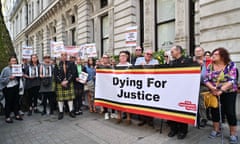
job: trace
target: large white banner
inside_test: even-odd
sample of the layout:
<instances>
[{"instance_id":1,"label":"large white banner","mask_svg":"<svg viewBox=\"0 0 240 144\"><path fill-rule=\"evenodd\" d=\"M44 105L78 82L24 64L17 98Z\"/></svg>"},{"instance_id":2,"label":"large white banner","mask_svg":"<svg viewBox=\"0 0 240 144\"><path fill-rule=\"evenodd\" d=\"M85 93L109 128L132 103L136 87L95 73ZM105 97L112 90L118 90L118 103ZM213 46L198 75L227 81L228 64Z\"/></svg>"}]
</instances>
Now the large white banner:
<instances>
[{"instance_id":1,"label":"large white banner","mask_svg":"<svg viewBox=\"0 0 240 144\"><path fill-rule=\"evenodd\" d=\"M149 68L141 69L137 68L125 69L115 69L101 68L97 69L96 80L95 101L96 105L99 105L132 113L142 114L144 115L182 122L192 124L194 125L196 121L197 109L199 92L200 80L200 67L169 67L167 68Z\"/></svg>"}]
</instances>

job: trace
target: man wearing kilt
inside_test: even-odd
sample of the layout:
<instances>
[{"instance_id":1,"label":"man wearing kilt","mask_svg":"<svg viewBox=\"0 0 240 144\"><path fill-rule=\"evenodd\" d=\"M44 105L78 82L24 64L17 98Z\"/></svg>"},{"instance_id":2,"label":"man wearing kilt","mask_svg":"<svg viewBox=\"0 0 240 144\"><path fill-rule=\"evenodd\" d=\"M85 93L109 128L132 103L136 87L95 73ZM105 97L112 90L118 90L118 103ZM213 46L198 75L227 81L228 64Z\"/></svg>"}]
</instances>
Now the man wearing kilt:
<instances>
[{"instance_id":1,"label":"man wearing kilt","mask_svg":"<svg viewBox=\"0 0 240 144\"><path fill-rule=\"evenodd\" d=\"M70 114L69 112L70 117L75 118L75 116L73 108L73 101L75 97L74 92L73 82L76 76L75 77L76 73L75 67L73 63L69 61L67 61L67 54L66 52L62 52L61 55L61 59L58 65L56 63L56 66L54 68L54 73L56 84L56 92L59 110L58 120L59 119L60 121L63 117L63 109L64 101L67 101L69 108Z\"/></svg>"}]
</instances>

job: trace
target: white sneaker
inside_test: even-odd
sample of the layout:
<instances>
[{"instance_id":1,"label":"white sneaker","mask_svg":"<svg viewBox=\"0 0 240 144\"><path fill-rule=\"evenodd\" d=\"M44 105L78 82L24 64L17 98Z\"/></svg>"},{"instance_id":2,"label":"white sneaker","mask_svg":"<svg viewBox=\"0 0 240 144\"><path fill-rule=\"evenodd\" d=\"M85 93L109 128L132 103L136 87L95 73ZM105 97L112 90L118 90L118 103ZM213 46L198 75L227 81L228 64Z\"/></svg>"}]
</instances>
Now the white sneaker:
<instances>
[{"instance_id":1,"label":"white sneaker","mask_svg":"<svg viewBox=\"0 0 240 144\"><path fill-rule=\"evenodd\" d=\"M107 120L109 119L109 113L105 113L104 119Z\"/></svg>"},{"instance_id":2,"label":"white sneaker","mask_svg":"<svg viewBox=\"0 0 240 144\"><path fill-rule=\"evenodd\" d=\"M117 119L118 117L119 116L115 113L111 113L111 118L113 119Z\"/></svg>"}]
</instances>

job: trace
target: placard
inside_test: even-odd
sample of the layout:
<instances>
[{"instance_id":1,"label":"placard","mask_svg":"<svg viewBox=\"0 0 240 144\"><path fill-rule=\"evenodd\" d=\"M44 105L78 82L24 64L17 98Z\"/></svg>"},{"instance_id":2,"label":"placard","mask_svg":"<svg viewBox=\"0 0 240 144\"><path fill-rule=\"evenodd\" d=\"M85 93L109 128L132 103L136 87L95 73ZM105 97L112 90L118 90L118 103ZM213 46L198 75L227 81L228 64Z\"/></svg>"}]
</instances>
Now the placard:
<instances>
[{"instance_id":1,"label":"placard","mask_svg":"<svg viewBox=\"0 0 240 144\"><path fill-rule=\"evenodd\" d=\"M38 66L29 66L29 77L31 78L35 78L39 76L38 73Z\"/></svg>"},{"instance_id":2,"label":"placard","mask_svg":"<svg viewBox=\"0 0 240 144\"><path fill-rule=\"evenodd\" d=\"M95 43L91 43L89 44L85 44L85 50L88 57L97 57L97 52Z\"/></svg>"},{"instance_id":3,"label":"placard","mask_svg":"<svg viewBox=\"0 0 240 144\"><path fill-rule=\"evenodd\" d=\"M21 77L23 75L22 66L21 64L13 64L12 67L12 76L19 77Z\"/></svg>"},{"instance_id":4,"label":"placard","mask_svg":"<svg viewBox=\"0 0 240 144\"><path fill-rule=\"evenodd\" d=\"M80 48L80 46L65 46L65 51L67 52L68 56L72 56L77 57L79 56Z\"/></svg>"},{"instance_id":5,"label":"placard","mask_svg":"<svg viewBox=\"0 0 240 144\"><path fill-rule=\"evenodd\" d=\"M61 54L64 50L65 52L64 43L62 41L58 42L51 41L51 57L57 57L55 58L61 57Z\"/></svg>"},{"instance_id":6,"label":"placard","mask_svg":"<svg viewBox=\"0 0 240 144\"><path fill-rule=\"evenodd\" d=\"M83 84L85 84L87 80L88 76L88 73L82 72L79 74L79 82Z\"/></svg>"},{"instance_id":7,"label":"placard","mask_svg":"<svg viewBox=\"0 0 240 144\"><path fill-rule=\"evenodd\" d=\"M50 65L43 65L42 68L42 75L45 77L52 77L52 66Z\"/></svg>"},{"instance_id":8,"label":"placard","mask_svg":"<svg viewBox=\"0 0 240 144\"><path fill-rule=\"evenodd\" d=\"M33 54L33 50L32 46L23 46L22 49L22 58L29 59L30 59L32 54Z\"/></svg>"},{"instance_id":9,"label":"placard","mask_svg":"<svg viewBox=\"0 0 240 144\"><path fill-rule=\"evenodd\" d=\"M137 26L134 26L127 28L125 38L126 46L137 46Z\"/></svg>"}]
</instances>

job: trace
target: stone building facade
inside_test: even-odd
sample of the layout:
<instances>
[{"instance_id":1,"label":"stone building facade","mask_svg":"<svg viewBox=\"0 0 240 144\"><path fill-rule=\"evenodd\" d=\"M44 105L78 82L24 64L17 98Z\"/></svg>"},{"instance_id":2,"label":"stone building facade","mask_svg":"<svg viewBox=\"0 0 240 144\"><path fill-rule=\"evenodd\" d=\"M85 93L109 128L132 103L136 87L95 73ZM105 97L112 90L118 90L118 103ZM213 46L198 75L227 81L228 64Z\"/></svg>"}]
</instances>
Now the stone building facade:
<instances>
[{"instance_id":1,"label":"stone building facade","mask_svg":"<svg viewBox=\"0 0 240 144\"><path fill-rule=\"evenodd\" d=\"M240 25L240 0L17 0L18 2L12 11L10 20L11 24L10 32L13 34L13 41L17 54L21 59L21 48L24 44L33 46L35 52L41 57L46 54L50 54L50 40L63 41L65 45L78 45L95 42L99 57L104 53L108 53L112 55L118 54L120 50L127 49L132 53L135 47L126 47L125 42L125 37L126 29L131 26L137 26L138 36L137 44L142 46L146 49L160 50L161 49L167 50L176 44L182 45L186 49L188 54L193 54L194 46L201 46L207 50L212 50L217 47L223 46L229 50L234 61L240 61L240 37L239 33Z\"/></svg>"}]
</instances>

